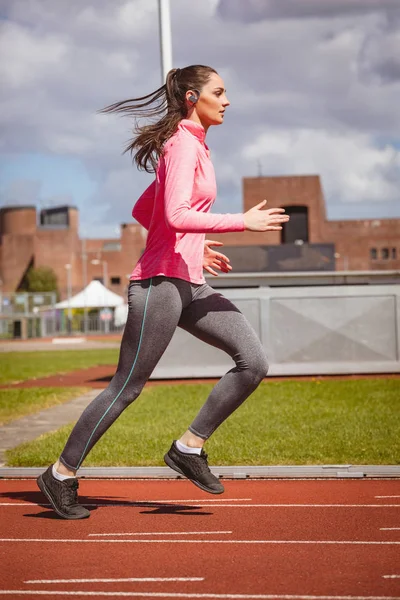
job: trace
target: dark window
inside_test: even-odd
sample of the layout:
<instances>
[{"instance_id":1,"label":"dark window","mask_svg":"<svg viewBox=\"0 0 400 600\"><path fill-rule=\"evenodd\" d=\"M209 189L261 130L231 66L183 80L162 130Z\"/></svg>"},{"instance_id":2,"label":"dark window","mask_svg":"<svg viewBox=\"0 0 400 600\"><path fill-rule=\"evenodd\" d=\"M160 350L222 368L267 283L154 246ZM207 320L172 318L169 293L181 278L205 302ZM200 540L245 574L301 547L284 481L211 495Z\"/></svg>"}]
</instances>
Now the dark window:
<instances>
[{"instance_id":1,"label":"dark window","mask_svg":"<svg viewBox=\"0 0 400 600\"><path fill-rule=\"evenodd\" d=\"M286 214L290 215L290 220L284 224L281 233L281 243L286 244L290 244L295 243L296 240L300 240L304 242L308 242L308 208L305 206L289 206L285 207Z\"/></svg>"},{"instance_id":2,"label":"dark window","mask_svg":"<svg viewBox=\"0 0 400 600\"><path fill-rule=\"evenodd\" d=\"M373 260L377 259L377 249L375 248L370 248L370 259Z\"/></svg>"},{"instance_id":3,"label":"dark window","mask_svg":"<svg viewBox=\"0 0 400 600\"><path fill-rule=\"evenodd\" d=\"M391 251L391 258L393 259L397 259L397 250L396 248L392 248Z\"/></svg>"},{"instance_id":4,"label":"dark window","mask_svg":"<svg viewBox=\"0 0 400 600\"><path fill-rule=\"evenodd\" d=\"M111 285L119 285L121 282L121 278L119 277L111 277Z\"/></svg>"},{"instance_id":5,"label":"dark window","mask_svg":"<svg viewBox=\"0 0 400 600\"><path fill-rule=\"evenodd\" d=\"M382 248L381 251L381 258L386 260L387 259L389 258L389 249L387 248Z\"/></svg>"},{"instance_id":6,"label":"dark window","mask_svg":"<svg viewBox=\"0 0 400 600\"><path fill-rule=\"evenodd\" d=\"M40 213L40 224L43 226L54 226L52 225L68 227L69 225L69 217L68 206L62 207L57 207L46 209L42 209Z\"/></svg>"}]
</instances>

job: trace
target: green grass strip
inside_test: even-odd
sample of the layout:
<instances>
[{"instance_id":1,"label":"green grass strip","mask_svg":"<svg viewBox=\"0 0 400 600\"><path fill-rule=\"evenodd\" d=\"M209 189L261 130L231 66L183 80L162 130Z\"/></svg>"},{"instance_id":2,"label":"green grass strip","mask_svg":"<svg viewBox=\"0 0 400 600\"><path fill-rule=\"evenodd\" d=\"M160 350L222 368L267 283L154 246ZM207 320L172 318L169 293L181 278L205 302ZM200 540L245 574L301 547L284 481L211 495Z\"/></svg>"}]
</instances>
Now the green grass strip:
<instances>
[{"instance_id":1,"label":"green grass strip","mask_svg":"<svg viewBox=\"0 0 400 600\"><path fill-rule=\"evenodd\" d=\"M27 388L5 389L0 390L0 425L4 425L14 419L29 415L73 399L87 392L90 388L81 387L67 388L60 388Z\"/></svg>"},{"instance_id":2,"label":"green grass strip","mask_svg":"<svg viewBox=\"0 0 400 600\"><path fill-rule=\"evenodd\" d=\"M65 373L98 365L117 365L119 353L119 349L103 349L99 350L60 350L36 352L15 352L1 353L1 361L0 384L7 384L24 381L33 378L38 378Z\"/></svg>"},{"instance_id":3,"label":"green grass strip","mask_svg":"<svg viewBox=\"0 0 400 600\"><path fill-rule=\"evenodd\" d=\"M247 401L213 434L206 446L211 465L293 465L351 463L356 464L400 464L400 404L399 381L394 379L372 379L348 380L263 382ZM85 461L84 466L158 466L164 464L162 458L172 441L181 435L194 418L212 388L212 384L192 384L188 385L163 385L146 388L136 402L124 412L92 450ZM60 453L72 428L70 425L40 438L31 443L23 444L7 453L7 464L11 466L44 466L55 460Z\"/></svg>"}]
</instances>

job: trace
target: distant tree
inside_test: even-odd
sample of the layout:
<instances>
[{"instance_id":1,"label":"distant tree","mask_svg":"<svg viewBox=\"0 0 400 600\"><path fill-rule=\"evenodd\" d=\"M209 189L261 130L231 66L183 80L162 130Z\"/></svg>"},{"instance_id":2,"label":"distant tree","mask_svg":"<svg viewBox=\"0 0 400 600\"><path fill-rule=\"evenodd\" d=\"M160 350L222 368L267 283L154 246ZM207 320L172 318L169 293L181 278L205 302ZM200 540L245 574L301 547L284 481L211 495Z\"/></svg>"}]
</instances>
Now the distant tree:
<instances>
[{"instance_id":1,"label":"distant tree","mask_svg":"<svg viewBox=\"0 0 400 600\"><path fill-rule=\"evenodd\" d=\"M57 291L57 277L53 269L49 267L42 266L37 268L31 267L26 274L22 285L20 291L35 292L48 292Z\"/></svg>"}]
</instances>

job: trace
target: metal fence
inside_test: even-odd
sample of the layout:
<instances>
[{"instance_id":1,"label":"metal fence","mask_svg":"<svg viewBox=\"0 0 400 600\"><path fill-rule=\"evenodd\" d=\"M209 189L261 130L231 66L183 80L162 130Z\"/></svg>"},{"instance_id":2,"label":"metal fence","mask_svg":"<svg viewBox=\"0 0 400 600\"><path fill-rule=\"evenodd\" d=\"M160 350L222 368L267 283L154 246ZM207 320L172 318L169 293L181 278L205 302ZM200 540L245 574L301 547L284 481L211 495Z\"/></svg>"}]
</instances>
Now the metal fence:
<instances>
[{"instance_id":1,"label":"metal fence","mask_svg":"<svg viewBox=\"0 0 400 600\"><path fill-rule=\"evenodd\" d=\"M5 339L19 339L40 338L82 334L88 335L97 334L120 333L125 328L123 324L116 325L113 320L106 321L97 315L88 315L86 321L82 315L76 315L70 320L64 315L41 315L23 314L15 315L0 315L0 338Z\"/></svg>"},{"instance_id":2,"label":"metal fence","mask_svg":"<svg viewBox=\"0 0 400 600\"><path fill-rule=\"evenodd\" d=\"M5 293L0 293L0 316L28 315L37 313L43 306L54 307L57 300L56 292L43 292L37 293L27 292Z\"/></svg>"},{"instance_id":3,"label":"metal fence","mask_svg":"<svg viewBox=\"0 0 400 600\"><path fill-rule=\"evenodd\" d=\"M114 310L105 308L94 310L89 308L85 317L83 309L71 309L71 317L68 309L62 310L54 308L57 301L56 292L31 293L27 292L0 294L0 339L22 339L63 335L80 334L120 333L124 327L124 323L120 324L114 320Z\"/></svg>"}]
</instances>

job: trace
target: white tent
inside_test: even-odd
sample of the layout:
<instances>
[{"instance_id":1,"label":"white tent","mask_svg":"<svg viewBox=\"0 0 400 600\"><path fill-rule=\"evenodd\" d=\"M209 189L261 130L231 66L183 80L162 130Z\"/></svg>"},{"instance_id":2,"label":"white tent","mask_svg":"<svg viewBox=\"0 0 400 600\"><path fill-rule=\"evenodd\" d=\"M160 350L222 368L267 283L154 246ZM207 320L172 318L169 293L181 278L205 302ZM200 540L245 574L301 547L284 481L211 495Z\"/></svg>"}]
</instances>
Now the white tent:
<instances>
[{"instance_id":1,"label":"white tent","mask_svg":"<svg viewBox=\"0 0 400 600\"><path fill-rule=\"evenodd\" d=\"M61 301L55 305L55 308L64 309L71 307L72 308L94 308L115 307L124 304L124 298L108 289L99 281L93 279L86 288L68 300Z\"/></svg>"}]
</instances>

